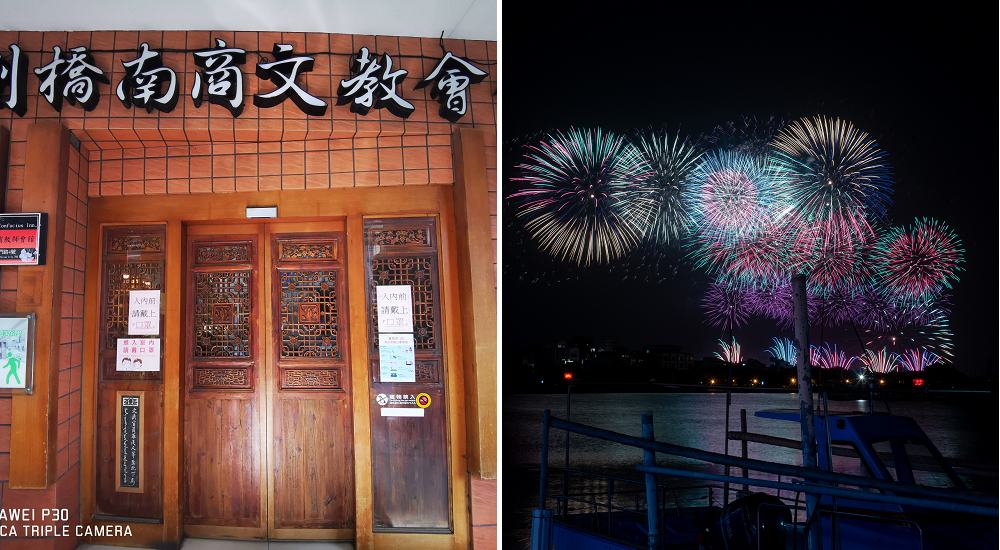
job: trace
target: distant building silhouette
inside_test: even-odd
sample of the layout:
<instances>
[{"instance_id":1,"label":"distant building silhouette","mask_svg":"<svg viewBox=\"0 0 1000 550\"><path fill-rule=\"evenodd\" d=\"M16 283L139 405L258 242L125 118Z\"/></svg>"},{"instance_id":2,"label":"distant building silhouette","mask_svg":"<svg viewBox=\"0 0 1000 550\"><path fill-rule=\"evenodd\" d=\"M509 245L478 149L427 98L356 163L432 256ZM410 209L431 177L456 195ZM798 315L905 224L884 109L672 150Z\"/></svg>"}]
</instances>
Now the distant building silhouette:
<instances>
[{"instance_id":1,"label":"distant building silhouette","mask_svg":"<svg viewBox=\"0 0 1000 550\"><path fill-rule=\"evenodd\" d=\"M682 348L678 346L668 345L652 345L644 347L643 359L646 364L651 368L655 370L689 370L694 368L694 363L693 354L684 352Z\"/></svg>"}]
</instances>

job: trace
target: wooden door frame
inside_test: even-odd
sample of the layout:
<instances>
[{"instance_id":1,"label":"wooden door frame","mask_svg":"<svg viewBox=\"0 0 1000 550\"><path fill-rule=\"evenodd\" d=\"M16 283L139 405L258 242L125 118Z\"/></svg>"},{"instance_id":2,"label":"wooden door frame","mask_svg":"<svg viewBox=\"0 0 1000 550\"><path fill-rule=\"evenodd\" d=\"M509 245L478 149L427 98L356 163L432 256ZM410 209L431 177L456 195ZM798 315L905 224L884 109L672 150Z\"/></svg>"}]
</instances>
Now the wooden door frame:
<instances>
[{"instance_id":1,"label":"wooden door frame","mask_svg":"<svg viewBox=\"0 0 1000 550\"><path fill-rule=\"evenodd\" d=\"M265 192L197 195L98 197L90 198L85 303L82 398L80 518L81 525L107 524L92 519L95 511L96 363L100 312L101 268L101 236L106 225L166 224L166 254L165 340L181 344L185 306L182 285L186 268L184 251L185 225L224 222L254 223L244 217L247 206L278 206L279 221L317 221L335 218L346 219L348 299L351 304L367 304L363 218L436 216L438 230L441 309L444 323L444 359L448 385L448 455L453 534L373 533L372 458L368 370L367 313L364 307L353 307L349 314L351 350L352 403L354 428L356 537L356 548L467 548L472 542L467 516L470 508L467 480L464 379L462 360L456 236L452 186L428 186L272 191ZM134 535L129 539L106 537L81 537L81 543L143 545L161 542L180 542L183 537L183 390L181 346L172 344L164 353L163 523L124 522Z\"/></svg>"}]
</instances>

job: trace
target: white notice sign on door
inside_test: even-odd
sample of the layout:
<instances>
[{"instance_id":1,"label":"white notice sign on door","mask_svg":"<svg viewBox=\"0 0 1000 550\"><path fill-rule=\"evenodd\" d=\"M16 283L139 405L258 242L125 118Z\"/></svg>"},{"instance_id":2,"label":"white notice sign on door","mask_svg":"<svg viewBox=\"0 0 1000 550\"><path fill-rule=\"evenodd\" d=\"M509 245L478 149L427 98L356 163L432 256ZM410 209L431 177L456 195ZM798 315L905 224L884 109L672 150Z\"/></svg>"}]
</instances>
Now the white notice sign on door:
<instances>
[{"instance_id":1,"label":"white notice sign on door","mask_svg":"<svg viewBox=\"0 0 1000 550\"><path fill-rule=\"evenodd\" d=\"M160 338L122 338L117 340L116 371L160 371Z\"/></svg>"},{"instance_id":2,"label":"white notice sign on door","mask_svg":"<svg viewBox=\"0 0 1000 550\"><path fill-rule=\"evenodd\" d=\"M129 292L129 335L159 335L160 308L160 290L146 290L138 291L134 290Z\"/></svg>"},{"instance_id":3,"label":"white notice sign on door","mask_svg":"<svg viewBox=\"0 0 1000 550\"><path fill-rule=\"evenodd\" d=\"M401 382L415 382L415 359L413 334L408 334L379 333L380 378L380 383Z\"/></svg>"},{"instance_id":4,"label":"white notice sign on door","mask_svg":"<svg viewBox=\"0 0 1000 550\"><path fill-rule=\"evenodd\" d=\"M413 333L413 313L411 285L376 285L378 330L380 334L388 332L399 333Z\"/></svg>"}]
</instances>

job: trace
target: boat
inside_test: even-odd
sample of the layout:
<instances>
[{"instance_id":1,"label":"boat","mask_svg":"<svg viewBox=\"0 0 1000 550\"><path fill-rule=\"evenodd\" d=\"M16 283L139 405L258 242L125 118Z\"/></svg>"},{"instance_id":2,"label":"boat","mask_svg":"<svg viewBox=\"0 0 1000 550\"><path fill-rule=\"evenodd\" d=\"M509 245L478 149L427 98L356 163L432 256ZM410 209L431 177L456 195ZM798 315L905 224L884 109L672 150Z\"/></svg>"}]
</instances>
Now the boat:
<instances>
[{"instance_id":1,"label":"boat","mask_svg":"<svg viewBox=\"0 0 1000 550\"><path fill-rule=\"evenodd\" d=\"M948 549L998 549L998 496L973 492L911 417L855 412L814 415L820 468L806 468L719 454L656 441L652 437L652 418L643 413L644 439L554 418L546 410L539 506L533 513L531 550L610 550L672 548L747 550L806 548L810 532L824 550L857 549L861 550ZM606 495L589 482L589 490L580 492L564 486L561 494L551 496L555 508L546 509L547 442L549 427L643 448L647 460L636 469L644 474L645 482L571 470L563 474L605 480ZM664 453L750 470L756 475L749 478L655 466L655 453ZM680 505L679 488L656 484L656 473L715 482L682 489L706 493L705 505ZM759 418L800 422L799 410L767 410L754 413ZM728 485L754 486L754 491L736 491L736 500L728 501ZM817 512L807 514L805 494L816 495ZM634 506L627 505L634 495Z\"/></svg>"}]
</instances>

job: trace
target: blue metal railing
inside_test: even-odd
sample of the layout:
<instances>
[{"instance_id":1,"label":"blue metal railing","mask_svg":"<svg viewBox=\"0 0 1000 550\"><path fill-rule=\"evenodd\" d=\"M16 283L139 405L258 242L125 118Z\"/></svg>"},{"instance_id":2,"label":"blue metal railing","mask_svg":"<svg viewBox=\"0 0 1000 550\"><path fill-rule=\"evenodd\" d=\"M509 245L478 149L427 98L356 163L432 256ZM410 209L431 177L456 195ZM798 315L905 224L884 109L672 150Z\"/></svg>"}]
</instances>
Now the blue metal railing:
<instances>
[{"instance_id":1,"label":"blue metal railing","mask_svg":"<svg viewBox=\"0 0 1000 550\"><path fill-rule=\"evenodd\" d=\"M646 474L647 512L649 529L648 546L651 550L661 543L656 531L661 514L658 509L660 488L655 482L655 474L661 474L770 488L814 495L825 495L873 502L908 505L995 517L1000 516L1000 502L996 495L982 495L969 492L935 488L768 462L726 455L655 441L652 432L652 418L650 413L643 413L642 421L644 437L640 438L552 417L547 408L543 417L543 436L540 478L539 509L534 511L531 550L549 550L551 546L551 511L545 510L548 470L548 440L550 427L643 449L645 453L645 464L637 466L637 470ZM731 466L800 479L789 482L738 477L654 466L657 452ZM830 483L876 489L883 492L875 493L860 489L851 489L834 486ZM609 522L613 506L609 492L608 506ZM570 498L564 487L563 504Z\"/></svg>"}]
</instances>

